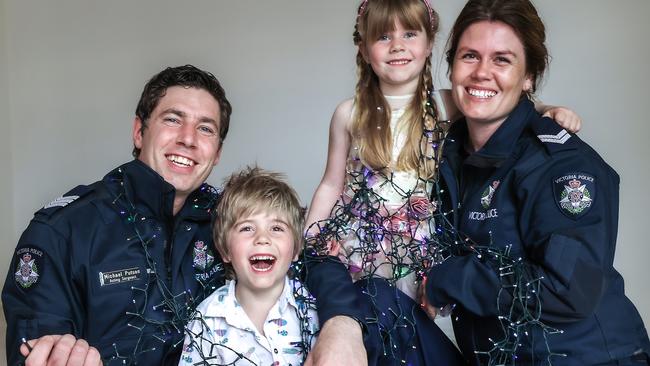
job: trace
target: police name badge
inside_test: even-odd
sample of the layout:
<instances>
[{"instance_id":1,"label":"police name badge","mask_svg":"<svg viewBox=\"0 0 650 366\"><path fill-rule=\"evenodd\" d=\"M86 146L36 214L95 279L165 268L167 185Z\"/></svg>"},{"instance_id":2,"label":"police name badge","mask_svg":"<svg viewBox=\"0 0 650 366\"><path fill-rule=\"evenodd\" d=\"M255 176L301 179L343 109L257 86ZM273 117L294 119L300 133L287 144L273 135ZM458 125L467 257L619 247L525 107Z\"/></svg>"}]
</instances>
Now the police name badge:
<instances>
[{"instance_id":1,"label":"police name badge","mask_svg":"<svg viewBox=\"0 0 650 366\"><path fill-rule=\"evenodd\" d=\"M14 276L16 283L23 289L30 289L34 288L43 272L43 251L35 247L22 247L17 249L15 254L16 258L16 266Z\"/></svg>"},{"instance_id":2,"label":"police name badge","mask_svg":"<svg viewBox=\"0 0 650 366\"><path fill-rule=\"evenodd\" d=\"M99 272L98 274L100 287L111 285L120 284L128 282L139 281L142 277L143 271L138 267L133 267L131 268L120 269L116 270Z\"/></svg>"},{"instance_id":3,"label":"police name badge","mask_svg":"<svg viewBox=\"0 0 650 366\"><path fill-rule=\"evenodd\" d=\"M592 206L595 198L595 180L594 176L586 173L570 173L553 179L554 198L561 212L571 219L577 219L585 215Z\"/></svg>"}]
</instances>

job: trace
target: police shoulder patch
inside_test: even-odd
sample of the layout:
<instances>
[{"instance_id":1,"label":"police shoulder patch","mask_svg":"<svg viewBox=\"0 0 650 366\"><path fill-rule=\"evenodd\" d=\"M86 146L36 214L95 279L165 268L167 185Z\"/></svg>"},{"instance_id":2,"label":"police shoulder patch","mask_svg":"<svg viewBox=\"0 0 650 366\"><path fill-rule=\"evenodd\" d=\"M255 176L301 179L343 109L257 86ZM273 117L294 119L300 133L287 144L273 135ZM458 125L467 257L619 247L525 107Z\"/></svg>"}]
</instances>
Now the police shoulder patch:
<instances>
[{"instance_id":1,"label":"police shoulder patch","mask_svg":"<svg viewBox=\"0 0 650 366\"><path fill-rule=\"evenodd\" d=\"M37 247L33 246L24 246L17 249L15 253L16 257L14 263L16 262L14 276L16 282L19 287L26 290L34 288L43 274L43 251Z\"/></svg>"},{"instance_id":2,"label":"police shoulder patch","mask_svg":"<svg viewBox=\"0 0 650 366\"><path fill-rule=\"evenodd\" d=\"M573 172L554 178L552 183L553 185L554 198L561 212L570 218L576 220L585 215L593 205L596 193L596 187L594 175L578 172Z\"/></svg>"},{"instance_id":3,"label":"police shoulder patch","mask_svg":"<svg viewBox=\"0 0 650 366\"><path fill-rule=\"evenodd\" d=\"M61 196L52 201L44 206L43 209L46 209L54 207L64 207L71 203L80 197L76 195L72 195L70 196Z\"/></svg>"},{"instance_id":4,"label":"police shoulder patch","mask_svg":"<svg viewBox=\"0 0 650 366\"><path fill-rule=\"evenodd\" d=\"M214 261L214 256L209 245L205 244L205 242L201 240L197 240L194 244L193 253L193 266L197 269L201 271L205 271L211 267Z\"/></svg>"},{"instance_id":5,"label":"police shoulder patch","mask_svg":"<svg viewBox=\"0 0 650 366\"><path fill-rule=\"evenodd\" d=\"M81 185L76 187L67 193L55 199L44 206L37 213L43 213L49 215L70 204L89 193L93 190L91 186Z\"/></svg>"}]
</instances>

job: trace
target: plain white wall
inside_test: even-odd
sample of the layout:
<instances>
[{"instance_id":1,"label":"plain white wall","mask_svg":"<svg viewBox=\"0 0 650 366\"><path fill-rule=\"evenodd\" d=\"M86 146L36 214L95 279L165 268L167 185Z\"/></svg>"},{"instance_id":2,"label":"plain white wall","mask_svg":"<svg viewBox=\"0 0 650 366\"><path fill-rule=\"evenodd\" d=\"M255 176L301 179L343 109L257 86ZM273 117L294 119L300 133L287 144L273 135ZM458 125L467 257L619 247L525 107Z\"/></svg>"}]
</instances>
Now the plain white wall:
<instances>
[{"instance_id":1,"label":"plain white wall","mask_svg":"<svg viewBox=\"0 0 650 366\"><path fill-rule=\"evenodd\" d=\"M0 162L0 171L3 172L0 181L0 234L0 252L5 254L1 256L0 269L0 278L3 278L6 273L6 263L10 257L15 243L13 220L14 214L12 204L12 168L11 125L9 115L9 95L6 40L7 38L7 32L5 12L5 0L0 0L0 119L0 125L3 131L0 135L0 156L4 157ZM5 328L4 315L0 315L1 322L0 325L0 364L5 363L5 345L4 347Z\"/></svg>"},{"instance_id":2,"label":"plain white wall","mask_svg":"<svg viewBox=\"0 0 650 366\"><path fill-rule=\"evenodd\" d=\"M329 118L336 104L353 93L355 76L355 51L351 39L358 1L346 0L199 0L183 2L169 0L111 1L89 0L4 0L4 19L0 17L0 107L4 133L0 135L4 173L0 185L0 203L2 230L0 270L5 273L14 245L35 209L78 184L92 182L120 163L130 159L130 133L135 105L145 81L164 67L190 63L211 71L221 80L235 109L222 160L209 181L217 185L225 175L249 163L286 172L306 205L320 179L326 155ZM612 1L608 0L537 0L537 6L548 29L548 43L553 59L549 74L540 94L545 102L571 106L586 120L581 134L621 175L621 211L616 266L625 275L627 291L648 323L650 319L650 287L646 259L650 257L644 211L650 204L646 186L650 180L647 158L650 154L649 129L645 116L650 75L648 70L650 25L644 17L650 13L649 0ZM439 61L448 30L465 1L433 1L443 21L434 56L437 85L447 85L446 66Z\"/></svg>"}]
</instances>

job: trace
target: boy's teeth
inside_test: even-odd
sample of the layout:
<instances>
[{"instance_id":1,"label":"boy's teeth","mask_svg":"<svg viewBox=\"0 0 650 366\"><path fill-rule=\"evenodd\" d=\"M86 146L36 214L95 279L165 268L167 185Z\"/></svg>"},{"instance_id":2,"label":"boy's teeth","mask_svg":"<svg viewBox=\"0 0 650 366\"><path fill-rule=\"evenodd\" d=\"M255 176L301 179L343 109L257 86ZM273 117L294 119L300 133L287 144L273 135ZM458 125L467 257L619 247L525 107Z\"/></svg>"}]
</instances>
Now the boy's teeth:
<instances>
[{"instance_id":1,"label":"boy's teeth","mask_svg":"<svg viewBox=\"0 0 650 366\"><path fill-rule=\"evenodd\" d=\"M249 258L252 266L255 270L263 272L271 270L276 259L275 257L267 255L257 255Z\"/></svg>"},{"instance_id":2,"label":"boy's teeth","mask_svg":"<svg viewBox=\"0 0 650 366\"><path fill-rule=\"evenodd\" d=\"M496 91L486 90L468 89L468 93L473 96L475 97L482 98L490 98L496 95L498 93L494 92Z\"/></svg>"},{"instance_id":3,"label":"boy's teeth","mask_svg":"<svg viewBox=\"0 0 650 366\"><path fill-rule=\"evenodd\" d=\"M195 163L191 160L181 156L174 155L170 155L166 157L169 158L167 159L177 164L185 166L193 166L194 164Z\"/></svg>"},{"instance_id":4,"label":"boy's teeth","mask_svg":"<svg viewBox=\"0 0 650 366\"><path fill-rule=\"evenodd\" d=\"M253 260L271 260L275 259L274 257L270 256L254 256L250 258Z\"/></svg>"}]
</instances>

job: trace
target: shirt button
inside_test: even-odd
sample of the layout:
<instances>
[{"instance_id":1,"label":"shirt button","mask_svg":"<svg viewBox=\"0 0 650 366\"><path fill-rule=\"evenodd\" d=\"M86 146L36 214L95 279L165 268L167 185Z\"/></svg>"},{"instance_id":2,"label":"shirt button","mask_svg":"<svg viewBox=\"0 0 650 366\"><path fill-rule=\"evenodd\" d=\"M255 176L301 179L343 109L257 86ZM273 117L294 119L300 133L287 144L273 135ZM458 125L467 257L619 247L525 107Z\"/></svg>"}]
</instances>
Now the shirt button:
<instances>
[{"instance_id":1,"label":"shirt button","mask_svg":"<svg viewBox=\"0 0 650 366\"><path fill-rule=\"evenodd\" d=\"M276 354L278 354L278 350L276 347L274 350L275 355Z\"/></svg>"}]
</instances>

